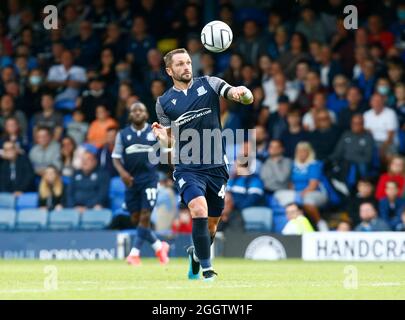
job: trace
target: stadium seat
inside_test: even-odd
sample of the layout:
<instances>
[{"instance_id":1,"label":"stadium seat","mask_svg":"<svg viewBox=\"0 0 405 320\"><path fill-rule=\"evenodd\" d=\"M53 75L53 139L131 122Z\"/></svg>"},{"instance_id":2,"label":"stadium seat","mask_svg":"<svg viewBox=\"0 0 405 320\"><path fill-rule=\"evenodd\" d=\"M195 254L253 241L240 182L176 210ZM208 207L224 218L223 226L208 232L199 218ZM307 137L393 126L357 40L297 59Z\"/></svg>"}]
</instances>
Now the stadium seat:
<instances>
[{"instance_id":1,"label":"stadium seat","mask_svg":"<svg viewBox=\"0 0 405 320\"><path fill-rule=\"evenodd\" d=\"M69 124L70 123L73 121L73 116L70 114L66 114L68 115L64 115L63 118L63 124L64 128L68 128L67 127Z\"/></svg>"},{"instance_id":2,"label":"stadium seat","mask_svg":"<svg viewBox=\"0 0 405 320\"><path fill-rule=\"evenodd\" d=\"M73 209L63 209L61 210L53 211L49 213L48 228L51 230L66 230L77 229L79 225L80 219L80 213L77 211Z\"/></svg>"},{"instance_id":3,"label":"stadium seat","mask_svg":"<svg viewBox=\"0 0 405 320\"><path fill-rule=\"evenodd\" d=\"M84 230L91 230L91 229L95 230L104 229L110 225L112 218L112 211L108 209L104 209L96 210L98 209L93 209L91 210L86 210L82 215L81 219L80 228Z\"/></svg>"},{"instance_id":4,"label":"stadium seat","mask_svg":"<svg viewBox=\"0 0 405 320\"><path fill-rule=\"evenodd\" d=\"M55 109L63 110L67 110L71 111L71 110L75 109L76 105L75 100L65 99L63 100L57 101L55 104Z\"/></svg>"},{"instance_id":5,"label":"stadium seat","mask_svg":"<svg viewBox=\"0 0 405 320\"><path fill-rule=\"evenodd\" d=\"M273 227L272 232L277 233L281 233L286 224L287 224L288 220L286 216L287 215L275 215L273 218Z\"/></svg>"},{"instance_id":6,"label":"stadium seat","mask_svg":"<svg viewBox=\"0 0 405 320\"><path fill-rule=\"evenodd\" d=\"M244 221L245 225L245 231L271 231L273 216L272 209L265 207L249 207L251 208L246 208L242 210L242 217Z\"/></svg>"},{"instance_id":7,"label":"stadium seat","mask_svg":"<svg viewBox=\"0 0 405 320\"><path fill-rule=\"evenodd\" d=\"M34 192L28 192L21 194L18 198L17 196L16 205L16 210L18 211L24 209L37 208L38 206L38 193Z\"/></svg>"},{"instance_id":8,"label":"stadium seat","mask_svg":"<svg viewBox=\"0 0 405 320\"><path fill-rule=\"evenodd\" d=\"M110 184L109 194L110 204L111 209L115 212L116 211L122 209L122 204L124 203L125 199L125 186L121 178L119 177L115 177L111 179Z\"/></svg>"},{"instance_id":9,"label":"stadium seat","mask_svg":"<svg viewBox=\"0 0 405 320\"><path fill-rule=\"evenodd\" d=\"M16 211L13 209L0 209L0 230L7 230L14 229L15 225L16 215Z\"/></svg>"},{"instance_id":10,"label":"stadium seat","mask_svg":"<svg viewBox=\"0 0 405 320\"><path fill-rule=\"evenodd\" d=\"M21 230L37 230L46 229L47 225L48 212L46 210L38 209L24 209L19 211L17 215L16 229Z\"/></svg>"},{"instance_id":11,"label":"stadium seat","mask_svg":"<svg viewBox=\"0 0 405 320\"><path fill-rule=\"evenodd\" d=\"M5 209L14 209L15 205L15 198L13 194L11 193L7 193L4 192L0 193L0 208Z\"/></svg>"}]
</instances>

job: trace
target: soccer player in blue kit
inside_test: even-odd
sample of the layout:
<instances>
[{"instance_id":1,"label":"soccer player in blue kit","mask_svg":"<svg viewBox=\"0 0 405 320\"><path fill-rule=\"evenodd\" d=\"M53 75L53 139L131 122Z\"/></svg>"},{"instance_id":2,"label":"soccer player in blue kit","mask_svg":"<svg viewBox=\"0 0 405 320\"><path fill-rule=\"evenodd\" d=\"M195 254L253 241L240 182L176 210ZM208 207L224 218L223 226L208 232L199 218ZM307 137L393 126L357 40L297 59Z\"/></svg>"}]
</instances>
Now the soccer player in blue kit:
<instances>
[{"instance_id":1,"label":"soccer player in blue kit","mask_svg":"<svg viewBox=\"0 0 405 320\"><path fill-rule=\"evenodd\" d=\"M210 247L214 239L218 224L223 210L226 184L229 177L225 147L225 141L221 134L222 129L220 121L220 107L219 96L245 104L253 103L253 96L250 90L243 86L233 87L220 78L206 76L193 79L191 59L186 49L180 48L167 53L164 58L167 73L173 80L174 86L157 99L156 110L159 123L152 123L153 131L163 148L173 148L175 170L173 174L174 181L183 201L190 210L192 218L192 239L194 245L187 249L190 264L188 275L189 279L199 279L200 267L202 271L203 281L213 281L218 274L212 268L210 256ZM195 133L191 139L182 139L182 133ZM205 138L207 130L212 132L213 143ZM190 160L190 142L193 146ZM174 136L178 131L178 138Z\"/></svg>"},{"instance_id":2,"label":"soccer player in blue kit","mask_svg":"<svg viewBox=\"0 0 405 320\"><path fill-rule=\"evenodd\" d=\"M129 119L131 124L120 131L117 135L114 148L112 155L114 165L126 186L125 199L126 206L131 215L132 224L137 225L137 234L135 238L134 245L127 258L127 262L132 265L136 266L141 263L140 256L140 250L144 241L150 242L161 264L167 264L169 261L168 253L169 247L168 243L159 240L151 228L150 219L152 210L156 202L158 179L157 165L149 161L149 153L153 151L153 145L157 144L156 138L152 131L150 124L147 123L148 115L146 107L143 103L137 102L130 107Z\"/></svg>"}]
</instances>

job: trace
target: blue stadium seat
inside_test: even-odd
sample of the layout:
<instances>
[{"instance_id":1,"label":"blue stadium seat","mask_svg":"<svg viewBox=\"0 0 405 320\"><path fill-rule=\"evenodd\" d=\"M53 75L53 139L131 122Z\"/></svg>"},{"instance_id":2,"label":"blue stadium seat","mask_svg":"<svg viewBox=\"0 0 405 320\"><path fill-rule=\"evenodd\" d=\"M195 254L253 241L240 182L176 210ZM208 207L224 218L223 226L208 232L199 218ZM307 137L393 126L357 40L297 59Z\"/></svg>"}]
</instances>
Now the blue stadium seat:
<instances>
[{"instance_id":1,"label":"blue stadium seat","mask_svg":"<svg viewBox=\"0 0 405 320\"><path fill-rule=\"evenodd\" d=\"M114 212L120 209L122 209L122 204L124 203L125 199L125 185L120 177L115 177L111 179L109 192L110 206L111 208Z\"/></svg>"},{"instance_id":2,"label":"blue stadium seat","mask_svg":"<svg viewBox=\"0 0 405 320\"><path fill-rule=\"evenodd\" d=\"M50 212L48 222L48 228L51 230L66 230L77 229L79 225L80 219L80 213L77 211L73 209L61 209L63 210L59 210Z\"/></svg>"},{"instance_id":3,"label":"blue stadium seat","mask_svg":"<svg viewBox=\"0 0 405 320\"><path fill-rule=\"evenodd\" d=\"M91 210L87 210L82 214L80 228L86 230L95 230L104 229L110 225L112 218L112 211L108 209L101 209L99 210L93 209Z\"/></svg>"},{"instance_id":4,"label":"blue stadium seat","mask_svg":"<svg viewBox=\"0 0 405 320\"><path fill-rule=\"evenodd\" d=\"M70 110L70 111L76 108L76 105L75 100L65 99L63 100L61 100L55 103L55 108L61 110Z\"/></svg>"},{"instance_id":5,"label":"blue stadium seat","mask_svg":"<svg viewBox=\"0 0 405 320\"><path fill-rule=\"evenodd\" d=\"M47 225L48 212L46 210L38 209L24 209L19 211L17 215L16 229L21 230L37 230L46 229Z\"/></svg>"},{"instance_id":6,"label":"blue stadium seat","mask_svg":"<svg viewBox=\"0 0 405 320\"><path fill-rule=\"evenodd\" d=\"M64 128L67 128L68 124L72 122L73 120L73 116L70 114L66 114L68 115L64 115L63 118L63 124Z\"/></svg>"},{"instance_id":7,"label":"blue stadium seat","mask_svg":"<svg viewBox=\"0 0 405 320\"><path fill-rule=\"evenodd\" d=\"M32 208L33 209L38 207L38 193L34 192L26 192L28 193L24 193L18 197L17 196L16 206L16 210L18 211L24 209L28 209Z\"/></svg>"},{"instance_id":8,"label":"blue stadium seat","mask_svg":"<svg viewBox=\"0 0 405 320\"><path fill-rule=\"evenodd\" d=\"M16 215L16 211L13 209L0 209L0 230L9 230L14 229L15 225Z\"/></svg>"},{"instance_id":9,"label":"blue stadium seat","mask_svg":"<svg viewBox=\"0 0 405 320\"><path fill-rule=\"evenodd\" d=\"M0 208L5 209L14 209L15 205L15 198L13 194L11 193L7 193L4 192L0 193Z\"/></svg>"},{"instance_id":10,"label":"blue stadium seat","mask_svg":"<svg viewBox=\"0 0 405 320\"><path fill-rule=\"evenodd\" d=\"M266 207L249 207L251 208L246 208L242 210L242 217L244 221L245 225L245 231L266 231L270 232L272 227L273 213L271 209Z\"/></svg>"},{"instance_id":11,"label":"blue stadium seat","mask_svg":"<svg viewBox=\"0 0 405 320\"><path fill-rule=\"evenodd\" d=\"M287 224L288 220L286 216L287 215L275 215L273 218L273 227L272 232L277 233L281 233L281 232L285 226Z\"/></svg>"}]
</instances>

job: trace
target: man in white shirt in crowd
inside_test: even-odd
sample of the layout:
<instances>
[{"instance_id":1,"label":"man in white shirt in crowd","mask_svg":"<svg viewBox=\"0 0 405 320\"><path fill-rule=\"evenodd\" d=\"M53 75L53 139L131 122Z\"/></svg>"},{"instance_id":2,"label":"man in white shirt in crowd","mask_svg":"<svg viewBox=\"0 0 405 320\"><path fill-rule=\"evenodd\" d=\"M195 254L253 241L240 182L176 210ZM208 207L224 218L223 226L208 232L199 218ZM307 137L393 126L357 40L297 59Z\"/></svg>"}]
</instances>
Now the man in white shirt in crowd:
<instances>
[{"instance_id":1,"label":"man in white shirt in crowd","mask_svg":"<svg viewBox=\"0 0 405 320\"><path fill-rule=\"evenodd\" d=\"M394 110L384 106L384 97L377 93L374 93L370 99L370 105L371 109L364 113L364 128L370 131L376 143L381 155L392 154L396 153L397 149L397 144L395 140L395 134L398 128L398 119Z\"/></svg>"},{"instance_id":2,"label":"man in white shirt in crowd","mask_svg":"<svg viewBox=\"0 0 405 320\"><path fill-rule=\"evenodd\" d=\"M74 62L73 55L69 50L65 50L62 54L61 59L61 64L52 66L49 70L47 78L47 83L49 88L57 90L57 95L55 98L55 102L63 100L75 100L78 96L80 91L80 87L86 83L87 79L86 73L83 67L73 65Z\"/></svg>"}]
</instances>

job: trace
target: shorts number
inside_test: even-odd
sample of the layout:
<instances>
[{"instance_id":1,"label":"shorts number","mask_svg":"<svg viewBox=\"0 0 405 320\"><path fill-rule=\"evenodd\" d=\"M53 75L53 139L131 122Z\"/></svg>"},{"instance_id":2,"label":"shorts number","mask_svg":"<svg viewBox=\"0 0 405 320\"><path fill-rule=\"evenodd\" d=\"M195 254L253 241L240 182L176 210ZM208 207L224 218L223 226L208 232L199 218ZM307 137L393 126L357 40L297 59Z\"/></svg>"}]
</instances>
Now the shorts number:
<instances>
[{"instance_id":1,"label":"shorts number","mask_svg":"<svg viewBox=\"0 0 405 320\"><path fill-rule=\"evenodd\" d=\"M148 201L152 201L156 200L157 194L157 188L149 188L145 189L145 190L147 198Z\"/></svg>"},{"instance_id":2,"label":"shorts number","mask_svg":"<svg viewBox=\"0 0 405 320\"><path fill-rule=\"evenodd\" d=\"M218 197L222 198L223 200L225 197L225 185L222 185L222 186L218 193Z\"/></svg>"}]
</instances>

